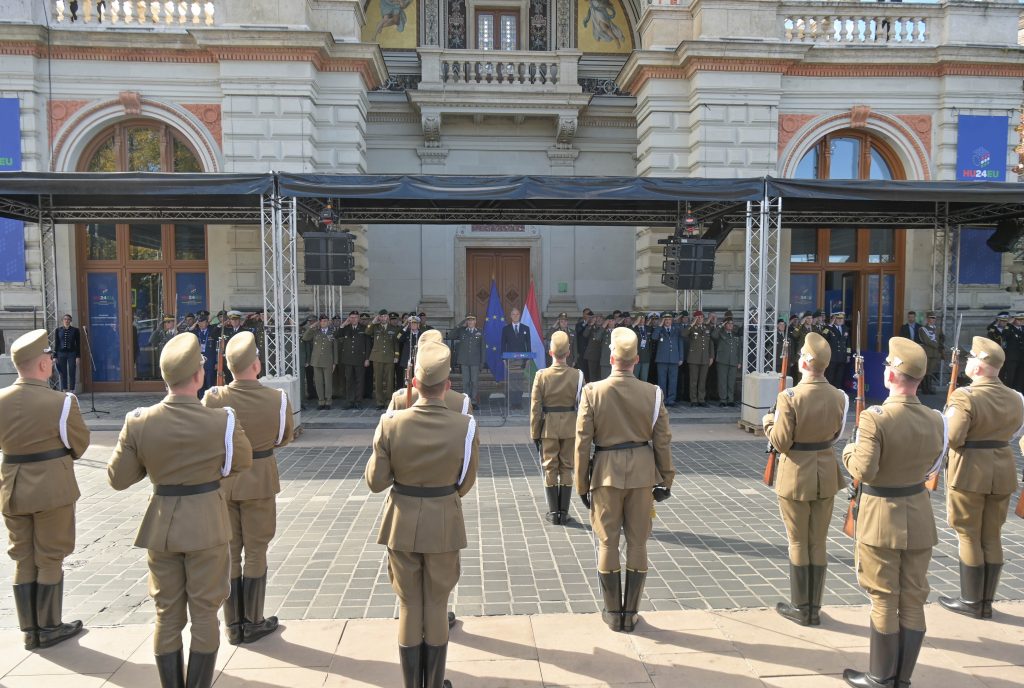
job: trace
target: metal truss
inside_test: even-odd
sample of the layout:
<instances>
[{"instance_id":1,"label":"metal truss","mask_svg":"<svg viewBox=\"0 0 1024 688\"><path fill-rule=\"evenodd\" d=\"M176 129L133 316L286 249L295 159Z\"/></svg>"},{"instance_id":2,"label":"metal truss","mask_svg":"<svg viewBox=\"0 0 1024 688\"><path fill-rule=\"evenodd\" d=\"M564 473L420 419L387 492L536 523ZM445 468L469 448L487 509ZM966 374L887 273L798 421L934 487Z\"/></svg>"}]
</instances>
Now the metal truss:
<instances>
[{"instance_id":1,"label":"metal truss","mask_svg":"<svg viewBox=\"0 0 1024 688\"><path fill-rule=\"evenodd\" d=\"M190 207L184 206L172 207L157 207L117 206L101 207L88 206L79 208L66 208L54 209L49 213L55 223L64 224L91 222L111 222L116 223L139 222L192 222L208 224L258 224L260 220L260 210L234 207ZM0 198L0 214L29 222L36 222L39 216L39 208L34 205L29 205L8 199Z\"/></svg>"},{"instance_id":2,"label":"metal truss","mask_svg":"<svg viewBox=\"0 0 1024 688\"><path fill-rule=\"evenodd\" d=\"M947 337L946 342L952 347L954 343L951 338L956 326L959 290L959 256L961 229L959 225L952 224L948 211L948 204L943 204L941 211L937 212L934 219L934 235L932 257L932 309L936 314L941 333ZM947 364L944 357L940 363L938 384L945 384L948 372Z\"/></svg>"},{"instance_id":3,"label":"metal truss","mask_svg":"<svg viewBox=\"0 0 1024 688\"><path fill-rule=\"evenodd\" d=\"M263 296L265 312L265 345L266 374L271 377L297 376L299 370L298 359L299 344L298 337L298 290L296 256L297 252L297 235L296 231L297 209L295 198L283 199L275 195L269 194L262 197L260 209L263 274Z\"/></svg>"},{"instance_id":4,"label":"metal truss","mask_svg":"<svg viewBox=\"0 0 1024 688\"><path fill-rule=\"evenodd\" d=\"M1010 204L994 204L972 207L949 214L950 221L956 224L963 225L979 224L984 225L993 224L1002 219L1024 217L1024 203L1014 205Z\"/></svg>"},{"instance_id":5,"label":"metal truss","mask_svg":"<svg viewBox=\"0 0 1024 688\"><path fill-rule=\"evenodd\" d=\"M746 227L744 306L744 321L746 332L744 339L745 373L764 373L773 371L775 367L776 331L774 322L778 312L778 282L781 240L782 199L765 197L761 202L747 202Z\"/></svg>"},{"instance_id":6,"label":"metal truss","mask_svg":"<svg viewBox=\"0 0 1024 688\"><path fill-rule=\"evenodd\" d=\"M55 228L54 221L44 209L38 209L34 220L39 225L43 292L43 304L44 328L51 333L56 330L58 318L57 289L57 270Z\"/></svg>"},{"instance_id":7,"label":"metal truss","mask_svg":"<svg viewBox=\"0 0 1024 688\"><path fill-rule=\"evenodd\" d=\"M786 211L785 221L787 226L809 225L816 227L852 226L861 227L868 227L891 226L899 228L927 228L931 230L934 226L935 218L929 214L913 213L869 213L844 211Z\"/></svg>"}]
</instances>

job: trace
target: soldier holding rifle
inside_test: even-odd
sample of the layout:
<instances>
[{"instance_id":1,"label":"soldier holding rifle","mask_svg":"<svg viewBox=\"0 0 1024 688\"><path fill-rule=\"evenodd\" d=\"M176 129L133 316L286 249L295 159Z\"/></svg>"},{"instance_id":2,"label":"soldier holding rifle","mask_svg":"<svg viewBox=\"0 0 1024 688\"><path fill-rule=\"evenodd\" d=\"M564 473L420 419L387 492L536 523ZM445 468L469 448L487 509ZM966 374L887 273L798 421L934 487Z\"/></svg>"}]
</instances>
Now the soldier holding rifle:
<instances>
[{"instance_id":1,"label":"soldier holding rifle","mask_svg":"<svg viewBox=\"0 0 1024 688\"><path fill-rule=\"evenodd\" d=\"M819 334L812 332L806 335L797 366L802 376L800 383L778 395L775 412L763 417L764 430L772 445L779 453L775 487L789 542L791 598L789 603L777 603L776 610L780 615L803 626L820 625L820 611L827 565L826 541L835 495L845 484L831 447L843 432L849 400L845 393L829 384L824 374L830 362L831 349L828 342Z\"/></svg>"},{"instance_id":2,"label":"soldier holding rifle","mask_svg":"<svg viewBox=\"0 0 1024 688\"><path fill-rule=\"evenodd\" d=\"M927 358L922 346L903 337L891 338L882 379L890 393L883 405L870 407L861 414L854 441L844 448L843 461L853 477L861 482L856 525L856 557L859 583L871 597L869 667L867 673L848 669L843 674L848 685L858 688L873 688L909 685L925 635L924 605L929 592L927 572L937 534L928 491L924 487L925 478L939 464L945 452L945 424L943 415L921 404L916 392L927 371Z\"/></svg>"}]
</instances>

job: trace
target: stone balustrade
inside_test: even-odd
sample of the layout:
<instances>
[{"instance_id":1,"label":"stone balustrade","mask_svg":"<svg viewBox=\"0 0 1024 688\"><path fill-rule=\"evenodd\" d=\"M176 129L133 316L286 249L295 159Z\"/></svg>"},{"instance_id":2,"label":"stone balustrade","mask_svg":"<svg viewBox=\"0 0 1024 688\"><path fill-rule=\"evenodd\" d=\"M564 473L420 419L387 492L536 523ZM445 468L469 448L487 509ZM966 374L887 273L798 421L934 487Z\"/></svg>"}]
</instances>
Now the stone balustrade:
<instances>
[{"instance_id":1,"label":"stone balustrade","mask_svg":"<svg viewBox=\"0 0 1024 688\"><path fill-rule=\"evenodd\" d=\"M52 0L52 20L62 28L72 27L78 25L103 25L116 26L120 25L153 27L164 26L209 26L215 23L216 7L213 1L198 2L146 0Z\"/></svg>"},{"instance_id":2,"label":"stone balustrade","mask_svg":"<svg viewBox=\"0 0 1024 688\"><path fill-rule=\"evenodd\" d=\"M783 41L797 43L854 44L893 44L916 45L934 44L934 38L940 33L935 30L943 15L943 8L938 5L887 3L878 4L823 2L793 2L780 5L779 15Z\"/></svg>"},{"instance_id":3,"label":"stone balustrade","mask_svg":"<svg viewBox=\"0 0 1024 688\"><path fill-rule=\"evenodd\" d=\"M491 51L420 49L422 69L422 79L419 89L463 88L508 90L515 92L581 91L577 82L580 53L576 51Z\"/></svg>"}]
</instances>

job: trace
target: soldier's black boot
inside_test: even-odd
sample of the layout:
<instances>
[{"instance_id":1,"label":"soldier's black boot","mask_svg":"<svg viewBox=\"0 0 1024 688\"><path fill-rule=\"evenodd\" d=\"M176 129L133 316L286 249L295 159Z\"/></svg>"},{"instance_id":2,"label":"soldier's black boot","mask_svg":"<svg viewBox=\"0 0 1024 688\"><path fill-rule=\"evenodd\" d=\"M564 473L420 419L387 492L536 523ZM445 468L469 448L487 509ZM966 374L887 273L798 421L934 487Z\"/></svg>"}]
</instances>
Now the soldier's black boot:
<instances>
[{"instance_id":1,"label":"soldier's black boot","mask_svg":"<svg viewBox=\"0 0 1024 688\"><path fill-rule=\"evenodd\" d=\"M213 681L217 652L207 653L201 653L194 651L190 651L189 655L188 666L185 688L211 688Z\"/></svg>"},{"instance_id":2,"label":"soldier's black boot","mask_svg":"<svg viewBox=\"0 0 1024 688\"><path fill-rule=\"evenodd\" d=\"M455 626L456 620L456 614L452 611L448 611L447 614L448 627L451 628Z\"/></svg>"},{"instance_id":3,"label":"soldier's black boot","mask_svg":"<svg viewBox=\"0 0 1024 688\"><path fill-rule=\"evenodd\" d=\"M811 579L811 566L798 566L790 563L791 602L781 602L776 604L776 611L783 617L803 626L810 625L811 620L810 603Z\"/></svg>"},{"instance_id":4,"label":"soldier's black boot","mask_svg":"<svg viewBox=\"0 0 1024 688\"><path fill-rule=\"evenodd\" d=\"M53 646L78 634L82 629L83 625L81 621L73 621L69 623L63 623L61 619L62 615L63 578L58 584L45 585L36 582L36 617L38 630L39 648L47 648Z\"/></svg>"},{"instance_id":5,"label":"soldier's black boot","mask_svg":"<svg viewBox=\"0 0 1024 688\"><path fill-rule=\"evenodd\" d=\"M810 588L809 625L816 626L821 624L820 613L822 602L827 565L823 565L819 566L815 565L810 565Z\"/></svg>"},{"instance_id":6,"label":"soldier's black boot","mask_svg":"<svg viewBox=\"0 0 1024 688\"><path fill-rule=\"evenodd\" d=\"M37 649L39 641L36 623L36 582L13 585L13 590L20 630L24 633L24 646L26 650Z\"/></svg>"},{"instance_id":7,"label":"soldier's black boot","mask_svg":"<svg viewBox=\"0 0 1024 688\"><path fill-rule=\"evenodd\" d=\"M998 585L1003 564L996 564L986 563L985 568L983 589L982 610L981 618L992 618L992 605Z\"/></svg>"},{"instance_id":8,"label":"soldier's black boot","mask_svg":"<svg viewBox=\"0 0 1024 688\"><path fill-rule=\"evenodd\" d=\"M234 645L239 645L243 639L244 610L242 596L242 578L230 579L230 593L222 606L229 644Z\"/></svg>"},{"instance_id":9,"label":"soldier's black boot","mask_svg":"<svg viewBox=\"0 0 1024 688\"><path fill-rule=\"evenodd\" d=\"M622 587L620 571L608 573L598 573L604 602L604 608L602 612L602 618L612 631L621 631L623 627L622 600Z\"/></svg>"},{"instance_id":10,"label":"soldier's black boot","mask_svg":"<svg viewBox=\"0 0 1024 688\"><path fill-rule=\"evenodd\" d=\"M561 521L559 510L559 503L558 486L545 486L545 492L548 509L548 512L545 517L551 524L559 525Z\"/></svg>"},{"instance_id":11,"label":"soldier's black boot","mask_svg":"<svg viewBox=\"0 0 1024 688\"><path fill-rule=\"evenodd\" d=\"M445 674L447 648L447 644L436 646L425 644L423 645L425 656L424 682L423 684L424 688L451 688L452 683L444 678Z\"/></svg>"},{"instance_id":12,"label":"soldier's black boot","mask_svg":"<svg viewBox=\"0 0 1024 688\"><path fill-rule=\"evenodd\" d=\"M161 688L184 688L185 683L184 659L182 650L178 650L177 652L163 655L155 655L156 664L160 682Z\"/></svg>"},{"instance_id":13,"label":"soldier's black boot","mask_svg":"<svg viewBox=\"0 0 1024 688\"><path fill-rule=\"evenodd\" d=\"M626 573L622 617L623 631L631 633L639 622L638 608L648 572L635 571L627 568Z\"/></svg>"},{"instance_id":14,"label":"soldier's black boot","mask_svg":"<svg viewBox=\"0 0 1024 688\"><path fill-rule=\"evenodd\" d=\"M961 560L960 565L960 582L961 594L959 598L955 599L943 596L939 596L939 603L945 608L956 613L975 618L982 618L982 613L984 594L985 566L968 566Z\"/></svg>"},{"instance_id":15,"label":"soldier's black boot","mask_svg":"<svg viewBox=\"0 0 1024 688\"><path fill-rule=\"evenodd\" d=\"M850 669L845 670L843 676L847 684L856 688L894 688L898 669L900 642L900 633L885 634L879 633L872 625L870 629L870 649L869 672L860 672Z\"/></svg>"},{"instance_id":16,"label":"soldier's black boot","mask_svg":"<svg viewBox=\"0 0 1024 688\"><path fill-rule=\"evenodd\" d=\"M267 579L266 574L258 578L242 578L242 589L244 609L243 638L243 643L252 643L274 632L279 626L278 618L274 616L268 617L263 616Z\"/></svg>"},{"instance_id":17,"label":"soldier's black boot","mask_svg":"<svg viewBox=\"0 0 1024 688\"><path fill-rule=\"evenodd\" d=\"M424 643L419 645L413 646L399 646L400 661L401 665L404 684L404 688L422 688L423 674L424 669L423 662L424 658L423 653Z\"/></svg>"},{"instance_id":18,"label":"soldier's black boot","mask_svg":"<svg viewBox=\"0 0 1024 688\"><path fill-rule=\"evenodd\" d=\"M918 659L925 635L925 631L911 630L901 626L899 634L899 650L898 673L896 679L896 688L909 688L910 680Z\"/></svg>"},{"instance_id":19,"label":"soldier's black boot","mask_svg":"<svg viewBox=\"0 0 1024 688\"><path fill-rule=\"evenodd\" d=\"M558 509L561 519L561 525L567 525L571 520L569 514L569 508L572 492L572 486L562 486L558 487Z\"/></svg>"}]
</instances>

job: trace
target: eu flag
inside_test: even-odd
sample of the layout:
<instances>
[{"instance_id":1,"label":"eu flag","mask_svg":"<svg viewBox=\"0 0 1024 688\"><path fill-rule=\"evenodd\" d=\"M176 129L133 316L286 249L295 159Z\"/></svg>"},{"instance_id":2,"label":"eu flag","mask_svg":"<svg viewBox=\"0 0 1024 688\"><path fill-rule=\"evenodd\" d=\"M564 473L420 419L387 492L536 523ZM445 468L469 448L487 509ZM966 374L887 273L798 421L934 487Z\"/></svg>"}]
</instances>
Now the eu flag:
<instances>
[{"instance_id":1,"label":"eu flag","mask_svg":"<svg viewBox=\"0 0 1024 688\"><path fill-rule=\"evenodd\" d=\"M505 317L502 305L497 292L496 283L493 278L483 333L486 352L486 362L496 381L500 382L504 380L505 373L503 361L501 357L501 341Z\"/></svg>"}]
</instances>

